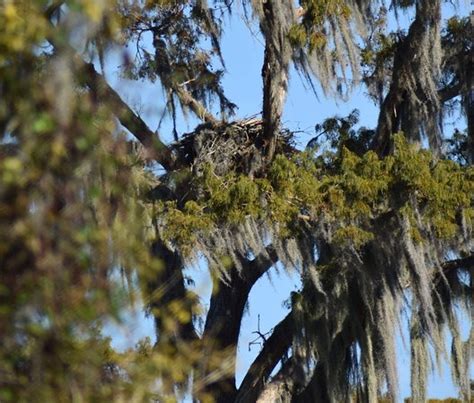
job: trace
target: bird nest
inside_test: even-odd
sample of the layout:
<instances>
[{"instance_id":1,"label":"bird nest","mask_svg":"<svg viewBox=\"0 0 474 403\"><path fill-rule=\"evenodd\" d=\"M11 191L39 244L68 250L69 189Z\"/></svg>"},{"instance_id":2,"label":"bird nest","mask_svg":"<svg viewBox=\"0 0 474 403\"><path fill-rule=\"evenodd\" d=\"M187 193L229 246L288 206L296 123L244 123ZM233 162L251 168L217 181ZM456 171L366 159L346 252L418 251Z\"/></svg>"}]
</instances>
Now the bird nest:
<instances>
[{"instance_id":1,"label":"bird nest","mask_svg":"<svg viewBox=\"0 0 474 403\"><path fill-rule=\"evenodd\" d=\"M252 118L252 119L240 120L232 122L224 122L216 124L204 124L199 126L191 133L185 134L181 140L174 145L174 150L183 166L191 166L195 173L199 173L200 169L207 164L212 165L215 174L221 176L231 172L252 176L261 175L264 167L262 155L262 150L257 147L258 140L263 134L263 120ZM295 150L292 133L287 130L280 130L277 141L276 152L291 155Z\"/></svg>"}]
</instances>

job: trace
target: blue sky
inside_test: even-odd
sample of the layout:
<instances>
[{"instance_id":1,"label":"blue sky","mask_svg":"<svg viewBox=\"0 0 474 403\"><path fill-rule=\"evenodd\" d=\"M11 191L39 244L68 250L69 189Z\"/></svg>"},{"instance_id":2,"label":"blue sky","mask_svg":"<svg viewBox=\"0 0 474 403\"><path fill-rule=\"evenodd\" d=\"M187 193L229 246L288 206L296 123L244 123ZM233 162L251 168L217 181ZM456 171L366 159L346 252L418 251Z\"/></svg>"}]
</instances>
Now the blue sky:
<instances>
[{"instance_id":1,"label":"blue sky","mask_svg":"<svg viewBox=\"0 0 474 403\"><path fill-rule=\"evenodd\" d=\"M260 72L263 55L263 45L243 22L243 12L237 11L229 22L223 42L223 52L227 70L223 84L228 97L239 106L237 117L251 116L261 111L261 90L262 86ZM249 343L254 340L258 324L258 316L260 316L260 331L264 333L271 330L285 315L287 310L282 304L298 286L295 276L273 268L268 275L263 277L252 289L246 314L243 320L238 349L237 368L237 381L240 382L246 370L259 352L259 345L253 345L249 350ZM347 102L326 99L320 91L318 100L311 91L306 88L296 73L292 70L289 94L283 118L284 125L290 129L303 131L299 136L299 145L304 146L311 137L315 124L334 115L345 116L355 108L360 109L360 124L369 127L374 127L377 119L377 108L364 94L362 89L356 90ZM152 128L156 128L164 103L162 93L158 86L147 83L137 84L118 79L112 68L107 77L130 104L142 115ZM126 327L109 326L107 330L113 337L113 344L121 349L133 345L138 339L147 335L154 339L153 325L151 320L145 318L139 306L136 312L130 316ZM442 373L430 377L428 396L440 398L456 396L457 392L450 380L448 364L444 364ZM397 350L400 373L400 389L402 398L410 395L409 356L400 336ZM187 272L195 278L195 287L207 309L210 296L210 279L203 266L199 266ZM197 122L193 119L179 121L179 129L181 133L191 131ZM171 125L169 121L165 121L160 130L163 139L171 142ZM462 2L458 12L462 15L468 15L468 2ZM462 331L466 338L468 330L468 321L466 317ZM453 13L453 9L449 6L444 8L447 14ZM258 25L252 25L252 32L258 32Z\"/></svg>"}]
</instances>

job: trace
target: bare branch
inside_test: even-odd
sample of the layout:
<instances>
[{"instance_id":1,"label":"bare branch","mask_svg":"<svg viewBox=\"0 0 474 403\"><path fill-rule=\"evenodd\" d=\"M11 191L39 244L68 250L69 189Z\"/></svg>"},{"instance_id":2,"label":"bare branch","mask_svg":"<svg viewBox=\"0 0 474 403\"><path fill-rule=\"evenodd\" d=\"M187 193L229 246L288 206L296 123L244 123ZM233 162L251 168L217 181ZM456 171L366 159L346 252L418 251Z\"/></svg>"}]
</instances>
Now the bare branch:
<instances>
[{"instance_id":1,"label":"bare branch","mask_svg":"<svg viewBox=\"0 0 474 403\"><path fill-rule=\"evenodd\" d=\"M444 103L459 95L461 95L462 88L462 84L460 83L455 83L457 84L452 84L445 87L438 91L439 98L441 103Z\"/></svg>"},{"instance_id":2,"label":"bare branch","mask_svg":"<svg viewBox=\"0 0 474 403\"><path fill-rule=\"evenodd\" d=\"M293 318L291 311L274 329L272 335L268 338L259 354L252 364L241 384L236 397L236 402L241 403L246 403L255 402L260 395L265 385L265 381L270 375L274 368L288 350L292 341Z\"/></svg>"},{"instance_id":3,"label":"bare branch","mask_svg":"<svg viewBox=\"0 0 474 403\"><path fill-rule=\"evenodd\" d=\"M179 98L182 104L186 106L201 120L207 123L213 123L213 124L217 122L216 118L207 110L203 104L196 99L184 88L182 84L173 86L173 89Z\"/></svg>"},{"instance_id":4,"label":"bare branch","mask_svg":"<svg viewBox=\"0 0 474 403\"><path fill-rule=\"evenodd\" d=\"M465 270L470 269L474 267L474 254L473 254L466 257L447 261L442 264L442 268L444 272L455 270L462 268L467 269Z\"/></svg>"}]
</instances>

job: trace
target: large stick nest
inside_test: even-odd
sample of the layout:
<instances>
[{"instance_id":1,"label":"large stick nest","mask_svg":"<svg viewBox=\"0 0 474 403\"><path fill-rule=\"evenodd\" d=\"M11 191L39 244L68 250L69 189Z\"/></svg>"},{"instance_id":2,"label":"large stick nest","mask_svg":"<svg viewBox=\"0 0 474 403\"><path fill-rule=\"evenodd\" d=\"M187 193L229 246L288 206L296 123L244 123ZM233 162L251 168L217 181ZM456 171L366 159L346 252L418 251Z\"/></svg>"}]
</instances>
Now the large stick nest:
<instances>
[{"instance_id":1,"label":"large stick nest","mask_svg":"<svg viewBox=\"0 0 474 403\"><path fill-rule=\"evenodd\" d=\"M261 119L253 118L231 122L222 122L218 124L204 124L199 126L191 133L185 134L181 140L173 146L180 162L185 166L193 167L193 172L199 174L200 169L206 164L211 164L216 175L222 176L230 172L252 176L264 175L264 164L261 148L257 146L263 131L263 123ZM292 133L287 130L281 130L278 137L276 152L289 155L295 152Z\"/></svg>"}]
</instances>

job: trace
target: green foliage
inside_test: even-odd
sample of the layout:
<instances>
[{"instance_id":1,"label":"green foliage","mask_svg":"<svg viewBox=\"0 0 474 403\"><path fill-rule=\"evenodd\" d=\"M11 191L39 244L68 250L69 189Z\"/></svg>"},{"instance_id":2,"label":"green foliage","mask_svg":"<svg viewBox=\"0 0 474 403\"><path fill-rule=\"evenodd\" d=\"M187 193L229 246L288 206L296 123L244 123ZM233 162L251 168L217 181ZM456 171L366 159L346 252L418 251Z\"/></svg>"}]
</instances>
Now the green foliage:
<instances>
[{"instance_id":1,"label":"green foliage","mask_svg":"<svg viewBox=\"0 0 474 403\"><path fill-rule=\"evenodd\" d=\"M328 19L339 19L349 21L352 13L351 9L344 1L336 0L312 1L314 0L302 0L300 3L305 12L301 22L292 26L289 32L289 40L296 46L307 46L310 52L325 47L328 43L324 27Z\"/></svg>"},{"instance_id":2,"label":"green foliage","mask_svg":"<svg viewBox=\"0 0 474 403\"><path fill-rule=\"evenodd\" d=\"M442 238L453 238L460 230L459 213L463 213L470 227L473 212L474 174L472 167L463 167L450 160L436 160L429 151L421 150L409 144L400 133L395 138L395 153L381 160L372 150L360 156L343 147L341 151L333 154L330 164L323 162L320 157L305 153L289 157L277 155L265 177L254 179L231 173L223 177L218 177L208 165L199 184L201 197L188 202L182 210L174 204L158 210L157 215L165 222L166 238L184 249L190 248L198 233L213 231L223 224L236 225L246 217L250 217L279 224L285 229L305 212L310 220L317 221L323 216L330 221L337 221L339 227L335 236L342 242L347 238L358 248L374 237L371 231L371 221L390 211L398 211L403 215L413 216L414 211L422 210L422 218ZM414 229L416 224L413 218Z\"/></svg>"},{"instance_id":3,"label":"green foliage","mask_svg":"<svg viewBox=\"0 0 474 403\"><path fill-rule=\"evenodd\" d=\"M45 17L48 1L9 1L0 3L0 86L2 94L0 101L0 149L14 150L8 156L0 158L0 306L0 400L17 402L36 401L131 401L138 389L131 388L119 373L129 364L112 350L109 340L101 335L100 330L106 321L120 322L136 297L133 285L127 288L119 275L119 267L130 281L133 271L151 272L156 264L144 246L150 239L151 220L141 199L143 194L152 186L151 177L129 152L128 142L117 126L109 106L97 103L94 94L82 89L82 74L67 50L48 53L47 40L60 42L74 31L81 23L70 24L72 31L54 29ZM107 2L84 1L67 2L75 17L89 25L91 36L107 27L110 36L101 39L113 42L116 15L104 13Z\"/></svg>"}]
</instances>

